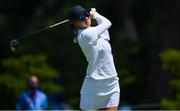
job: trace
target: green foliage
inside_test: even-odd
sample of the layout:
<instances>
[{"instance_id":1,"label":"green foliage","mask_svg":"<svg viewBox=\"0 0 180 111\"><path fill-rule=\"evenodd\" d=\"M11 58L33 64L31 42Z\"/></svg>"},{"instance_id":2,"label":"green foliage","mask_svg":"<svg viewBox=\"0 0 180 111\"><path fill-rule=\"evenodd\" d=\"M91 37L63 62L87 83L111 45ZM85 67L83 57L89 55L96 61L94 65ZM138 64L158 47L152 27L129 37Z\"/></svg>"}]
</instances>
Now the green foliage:
<instances>
[{"instance_id":1,"label":"green foliage","mask_svg":"<svg viewBox=\"0 0 180 111\"><path fill-rule=\"evenodd\" d=\"M175 96L174 99L171 99L163 98L161 102L163 107L161 108L170 109L180 109L180 51L175 49L169 49L160 53L160 57L162 61L162 67L164 71L172 73L175 73L175 78L171 80L170 81L170 85L174 91L175 92Z\"/></svg>"},{"instance_id":2,"label":"green foliage","mask_svg":"<svg viewBox=\"0 0 180 111\"><path fill-rule=\"evenodd\" d=\"M133 84L137 79L137 77L130 74L131 73L127 70L129 69L123 68L118 71L120 74L121 79L122 77L121 82L122 87L123 86L127 86Z\"/></svg>"},{"instance_id":3,"label":"green foliage","mask_svg":"<svg viewBox=\"0 0 180 111\"><path fill-rule=\"evenodd\" d=\"M180 107L179 108L180 103L176 102L176 100L172 100L164 98L161 100L162 108L165 109L171 109L172 110L179 109Z\"/></svg>"},{"instance_id":4,"label":"green foliage","mask_svg":"<svg viewBox=\"0 0 180 111\"><path fill-rule=\"evenodd\" d=\"M25 56L17 57L11 57L7 58L2 61L2 66L3 66L5 70L4 73L0 74L0 86L1 94L3 94L3 96L1 96L1 100L0 105L1 103L1 109L14 109L14 107L16 100L18 96L26 87L26 83L27 77L31 75L35 75L39 77L40 79L40 88L47 94L51 93L56 92L62 91L62 87L54 83L53 84L53 80L59 77L59 73L54 69L51 67L46 63L46 59L47 59L45 55L23 55Z\"/></svg>"},{"instance_id":5,"label":"green foliage","mask_svg":"<svg viewBox=\"0 0 180 111\"><path fill-rule=\"evenodd\" d=\"M120 55L118 55L119 64L117 66L118 72L120 75L121 81L121 85L125 87L131 86L134 83L138 81L136 80L140 79L138 77L138 75L142 74L141 69L140 71L141 66L140 62L138 61L140 61L137 57L137 56L140 52L140 48L139 44L128 39L122 39L121 46L118 46L121 48L116 47L121 51Z\"/></svg>"},{"instance_id":6,"label":"green foliage","mask_svg":"<svg viewBox=\"0 0 180 111\"><path fill-rule=\"evenodd\" d=\"M162 68L166 71L170 72L174 72L178 73L177 76L179 75L180 76L179 72L180 74L180 51L179 51L175 49L168 49L167 51L161 52L160 57L163 63Z\"/></svg>"}]
</instances>

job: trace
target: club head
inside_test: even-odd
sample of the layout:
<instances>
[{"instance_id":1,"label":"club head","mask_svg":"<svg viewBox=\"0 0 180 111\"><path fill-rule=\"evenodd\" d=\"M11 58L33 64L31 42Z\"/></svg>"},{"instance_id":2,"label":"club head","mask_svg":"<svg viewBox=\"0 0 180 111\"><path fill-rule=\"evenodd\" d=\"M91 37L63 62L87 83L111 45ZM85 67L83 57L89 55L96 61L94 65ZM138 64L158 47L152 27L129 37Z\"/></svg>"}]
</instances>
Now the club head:
<instances>
[{"instance_id":1,"label":"club head","mask_svg":"<svg viewBox=\"0 0 180 111\"><path fill-rule=\"evenodd\" d=\"M15 52L16 49L19 45L19 41L15 39L14 38L11 42L10 40L10 47L13 52Z\"/></svg>"}]
</instances>

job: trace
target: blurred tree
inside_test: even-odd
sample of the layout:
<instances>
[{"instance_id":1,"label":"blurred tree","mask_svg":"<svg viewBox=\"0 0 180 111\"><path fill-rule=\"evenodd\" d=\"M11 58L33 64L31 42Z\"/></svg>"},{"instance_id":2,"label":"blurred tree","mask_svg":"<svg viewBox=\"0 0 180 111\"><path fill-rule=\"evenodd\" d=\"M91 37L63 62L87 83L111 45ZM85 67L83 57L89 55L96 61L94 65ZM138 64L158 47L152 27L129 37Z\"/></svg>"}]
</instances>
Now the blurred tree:
<instances>
[{"instance_id":1,"label":"blurred tree","mask_svg":"<svg viewBox=\"0 0 180 111\"><path fill-rule=\"evenodd\" d=\"M163 50L160 54L160 56L162 63L162 68L165 72L169 73L174 76L173 77L170 81L168 81L170 86L173 93L172 97L168 98L163 98L161 102L162 106L162 109L175 110L180 109L180 50L174 49L169 49L164 51Z\"/></svg>"},{"instance_id":2,"label":"blurred tree","mask_svg":"<svg viewBox=\"0 0 180 111\"><path fill-rule=\"evenodd\" d=\"M179 48L180 46L179 41L180 41L179 37L180 35L179 30L180 18L180 14L178 13L180 9L179 4L180 6L180 1L178 0L168 1L170 0L151 0L152 6L151 4L152 10L152 18L150 23L152 27L151 31L147 33L149 37L149 43L148 41L149 47L147 48L149 51L149 61L150 59L148 71L149 70L147 78L147 83L148 81L146 93L143 101L152 102L160 102L161 98L163 97L167 97L172 95L171 89L168 85L167 80L168 82L172 75L169 75L163 72L161 68L161 64L159 56L158 56L161 51L171 48ZM148 98L151 97L151 99Z\"/></svg>"},{"instance_id":3,"label":"blurred tree","mask_svg":"<svg viewBox=\"0 0 180 111\"><path fill-rule=\"evenodd\" d=\"M4 68L4 72L0 74L0 89L1 93L0 100L0 108L3 109L12 109L16 108L14 106L16 102L16 100L18 96L26 87L26 81L28 76L32 74L38 76L40 80L40 88L47 94L49 94L62 91L62 87L54 82L59 79L59 74L56 70L49 66L46 62L46 56L41 54L42 55L24 55L20 57L11 57L7 58L2 61L2 65Z\"/></svg>"},{"instance_id":4,"label":"blurred tree","mask_svg":"<svg viewBox=\"0 0 180 111\"><path fill-rule=\"evenodd\" d=\"M110 28L111 42L113 50L114 58L119 75L120 79L121 91L121 104L125 103L132 104L137 104L141 103L144 95L147 83L147 78L149 59L148 61L149 56L148 55L149 53L147 49L149 47L147 43L148 42L146 34L149 30L146 25L150 22L151 18L151 13L146 13L151 11L151 8L149 6L150 2L142 0L117 0L119 1L114 1L107 4L103 7L109 7L104 10L101 11L105 13L103 15L110 19L112 22L112 27Z\"/></svg>"}]
</instances>

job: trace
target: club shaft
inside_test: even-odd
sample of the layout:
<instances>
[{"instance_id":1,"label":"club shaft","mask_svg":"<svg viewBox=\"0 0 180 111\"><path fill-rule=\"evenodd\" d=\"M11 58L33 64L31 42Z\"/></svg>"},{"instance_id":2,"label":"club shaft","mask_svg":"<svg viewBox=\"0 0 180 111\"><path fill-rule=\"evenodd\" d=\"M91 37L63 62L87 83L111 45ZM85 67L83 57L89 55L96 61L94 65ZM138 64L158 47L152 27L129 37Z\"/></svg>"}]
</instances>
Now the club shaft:
<instances>
[{"instance_id":1,"label":"club shaft","mask_svg":"<svg viewBox=\"0 0 180 111\"><path fill-rule=\"evenodd\" d=\"M47 26L38 30L31 32L25 35L21 36L17 38L16 39L16 40L20 40L28 37L35 34L43 31L57 26L64 23L68 22L70 20L64 20L62 21L49 26Z\"/></svg>"},{"instance_id":2,"label":"club shaft","mask_svg":"<svg viewBox=\"0 0 180 111\"><path fill-rule=\"evenodd\" d=\"M61 24L68 22L70 20L65 20L60 22L59 22L50 26L47 27L52 28Z\"/></svg>"},{"instance_id":3,"label":"club shaft","mask_svg":"<svg viewBox=\"0 0 180 111\"><path fill-rule=\"evenodd\" d=\"M20 40L35 34L43 31L49 28L47 27L40 29L29 33L21 36L17 38L16 39L16 40Z\"/></svg>"}]
</instances>

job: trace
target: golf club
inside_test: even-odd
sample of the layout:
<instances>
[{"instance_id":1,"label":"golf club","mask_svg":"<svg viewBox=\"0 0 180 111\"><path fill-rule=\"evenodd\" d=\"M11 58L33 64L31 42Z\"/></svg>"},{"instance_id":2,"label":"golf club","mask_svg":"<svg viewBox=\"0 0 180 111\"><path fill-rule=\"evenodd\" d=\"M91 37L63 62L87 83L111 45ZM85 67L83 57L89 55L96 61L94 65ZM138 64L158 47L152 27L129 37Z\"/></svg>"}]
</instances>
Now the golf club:
<instances>
[{"instance_id":1,"label":"golf club","mask_svg":"<svg viewBox=\"0 0 180 111\"><path fill-rule=\"evenodd\" d=\"M29 33L21 36L10 41L10 47L13 52L15 52L16 49L19 45L20 44L20 40L24 39L32 35L36 34L45 30L50 29L64 23L68 22L70 20L64 20L62 21L49 26L47 26L43 28L37 30Z\"/></svg>"}]
</instances>

